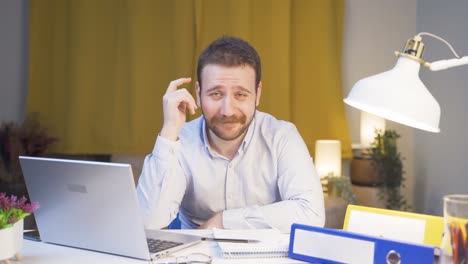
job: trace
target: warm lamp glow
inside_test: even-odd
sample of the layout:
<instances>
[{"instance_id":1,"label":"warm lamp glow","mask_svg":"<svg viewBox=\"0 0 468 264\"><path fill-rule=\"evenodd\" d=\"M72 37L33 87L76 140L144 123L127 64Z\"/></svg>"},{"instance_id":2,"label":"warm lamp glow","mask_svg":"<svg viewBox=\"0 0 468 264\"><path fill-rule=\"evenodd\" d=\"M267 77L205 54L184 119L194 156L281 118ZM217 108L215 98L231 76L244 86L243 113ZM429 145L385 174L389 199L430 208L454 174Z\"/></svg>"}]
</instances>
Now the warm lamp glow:
<instances>
[{"instance_id":1,"label":"warm lamp glow","mask_svg":"<svg viewBox=\"0 0 468 264\"><path fill-rule=\"evenodd\" d=\"M319 175L323 178L331 174L334 176L341 176L341 144L339 140L317 140L315 148L315 165Z\"/></svg>"},{"instance_id":2,"label":"warm lamp glow","mask_svg":"<svg viewBox=\"0 0 468 264\"><path fill-rule=\"evenodd\" d=\"M374 141L375 135L375 131L378 130L384 131L385 129L385 119L369 113L362 111L361 110L360 129L360 144L361 148L370 148L373 141Z\"/></svg>"}]
</instances>

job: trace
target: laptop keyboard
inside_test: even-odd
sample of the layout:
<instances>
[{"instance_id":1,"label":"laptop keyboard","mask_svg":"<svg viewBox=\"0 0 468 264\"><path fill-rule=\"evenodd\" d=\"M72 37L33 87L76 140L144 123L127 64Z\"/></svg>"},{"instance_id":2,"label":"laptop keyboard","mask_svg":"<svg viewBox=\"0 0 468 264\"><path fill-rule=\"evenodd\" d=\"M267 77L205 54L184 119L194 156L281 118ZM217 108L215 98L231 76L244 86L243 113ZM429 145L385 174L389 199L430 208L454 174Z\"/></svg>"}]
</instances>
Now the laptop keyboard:
<instances>
[{"instance_id":1,"label":"laptop keyboard","mask_svg":"<svg viewBox=\"0 0 468 264\"><path fill-rule=\"evenodd\" d=\"M184 244L183 243L168 241L164 240L154 239L149 238L147 239L149 250L151 253L155 253L180 245Z\"/></svg>"}]
</instances>

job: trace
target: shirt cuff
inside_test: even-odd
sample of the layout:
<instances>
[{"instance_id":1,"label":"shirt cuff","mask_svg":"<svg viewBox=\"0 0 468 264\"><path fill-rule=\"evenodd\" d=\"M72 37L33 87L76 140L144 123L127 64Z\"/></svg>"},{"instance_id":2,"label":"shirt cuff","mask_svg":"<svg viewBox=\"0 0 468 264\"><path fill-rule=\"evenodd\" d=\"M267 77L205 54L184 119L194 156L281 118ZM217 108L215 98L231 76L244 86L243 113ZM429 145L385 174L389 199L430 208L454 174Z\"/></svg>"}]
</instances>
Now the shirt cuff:
<instances>
[{"instance_id":1,"label":"shirt cuff","mask_svg":"<svg viewBox=\"0 0 468 264\"><path fill-rule=\"evenodd\" d=\"M155 157L161 160L168 160L169 157L177 157L178 154L180 150L180 140L175 141L169 140L165 138L158 135L152 153Z\"/></svg>"},{"instance_id":2,"label":"shirt cuff","mask_svg":"<svg viewBox=\"0 0 468 264\"><path fill-rule=\"evenodd\" d=\"M244 214L245 208L238 208L236 209L231 209L223 211L223 225L225 229L249 229L249 227L246 223L244 218Z\"/></svg>"}]
</instances>

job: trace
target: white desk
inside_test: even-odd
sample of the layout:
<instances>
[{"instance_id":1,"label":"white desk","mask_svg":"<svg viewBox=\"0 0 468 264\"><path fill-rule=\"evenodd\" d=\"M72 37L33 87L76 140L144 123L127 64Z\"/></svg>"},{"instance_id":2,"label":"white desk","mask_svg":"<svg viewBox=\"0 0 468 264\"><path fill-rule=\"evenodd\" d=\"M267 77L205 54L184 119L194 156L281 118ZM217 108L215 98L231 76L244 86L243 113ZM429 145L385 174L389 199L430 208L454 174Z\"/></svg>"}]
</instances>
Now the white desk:
<instances>
[{"instance_id":1,"label":"white desk","mask_svg":"<svg viewBox=\"0 0 468 264\"><path fill-rule=\"evenodd\" d=\"M20 252L23 260L19 261L10 260L12 264L57 264L68 263L72 264L95 263L101 263L112 264L116 263L123 264L140 264L149 262L140 260L96 252L38 242L24 240L24 245ZM223 259L220 255L219 249L216 242L203 242L180 251L172 255L184 256L193 253L203 253L212 256L214 264L219 263L268 263L305 263L303 262L287 258L265 259ZM212 232L208 230L183 230L174 232L180 232L199 235L206 235Z\"/></svg>"}]
</instances>

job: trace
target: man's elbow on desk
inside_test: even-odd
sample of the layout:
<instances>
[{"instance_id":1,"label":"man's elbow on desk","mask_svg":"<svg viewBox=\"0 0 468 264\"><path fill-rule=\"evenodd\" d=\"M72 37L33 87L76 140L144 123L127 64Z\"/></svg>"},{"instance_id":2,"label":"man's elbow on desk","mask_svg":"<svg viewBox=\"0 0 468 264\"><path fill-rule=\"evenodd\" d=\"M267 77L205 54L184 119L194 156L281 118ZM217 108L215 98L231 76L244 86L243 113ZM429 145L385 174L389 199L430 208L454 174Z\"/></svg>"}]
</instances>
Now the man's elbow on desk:
<instances>
[{"instance_id":1,"label":"man's elbow on desk","mask_svg":"<svg viewBox=\"0 0 468 264\"><path fill-rule=\"evenodd\" d=\"M325 225L325 209L324 205L318 204L311 204L310 202L303 200L289 200L284 202L283 200L284 204L273 204L272 206L262 207L262 214L266 216L270 221L272 226L284 232L289 232L292 224L296 223L315 226L322 227ZM287 203L288 206L283 206Z\"/></svg>"}]
</instances>

